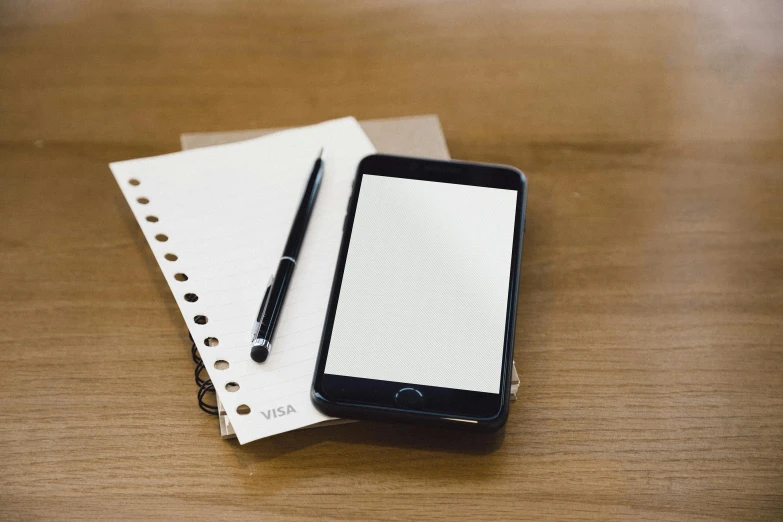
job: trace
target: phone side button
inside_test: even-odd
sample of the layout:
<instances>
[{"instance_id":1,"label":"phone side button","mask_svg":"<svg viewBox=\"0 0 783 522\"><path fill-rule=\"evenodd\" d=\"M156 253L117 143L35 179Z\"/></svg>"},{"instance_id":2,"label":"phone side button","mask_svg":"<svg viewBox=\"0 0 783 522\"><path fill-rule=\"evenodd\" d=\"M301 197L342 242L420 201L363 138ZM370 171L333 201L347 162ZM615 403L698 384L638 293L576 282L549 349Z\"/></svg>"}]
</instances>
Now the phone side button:
<instances>
[{"instance_id":1,"label":"phone side button","mask_svg":"<svg viewBox=\"0 0 783 522\"><path fill-rule=\"evenodd\" d=\"M395 395L395 403L400 407L408 409L420 410L423 404L423 395L418 389L407 387L399 390Z\"/></svg>"}]
</instances>

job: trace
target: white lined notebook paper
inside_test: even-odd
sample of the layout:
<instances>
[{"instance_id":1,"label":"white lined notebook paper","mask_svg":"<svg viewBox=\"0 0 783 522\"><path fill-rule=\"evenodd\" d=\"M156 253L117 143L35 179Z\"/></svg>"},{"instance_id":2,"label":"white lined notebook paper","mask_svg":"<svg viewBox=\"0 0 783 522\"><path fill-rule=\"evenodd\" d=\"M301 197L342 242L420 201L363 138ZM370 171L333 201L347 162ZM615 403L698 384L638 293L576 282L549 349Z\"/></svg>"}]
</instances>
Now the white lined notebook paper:
<instances>
[{"instance_id":1,"label":"white lined notebook paper","mask_svg":"<svg viewBox=\"0 0 783 522\"><path fill-rule=\"evenodd\" d=\"M110 164L111 169L147 239L192 334L240 444L330 419L313 408L308 394L340 242L344 215L357 164L375 149L355 119L346 118L286 131L247 141ZM324 178L276 333L273 352L262 366L249 358L250 332L266 282L278 263L306 178L321 147L326 147Z\"/></svg>"}]
</instances>

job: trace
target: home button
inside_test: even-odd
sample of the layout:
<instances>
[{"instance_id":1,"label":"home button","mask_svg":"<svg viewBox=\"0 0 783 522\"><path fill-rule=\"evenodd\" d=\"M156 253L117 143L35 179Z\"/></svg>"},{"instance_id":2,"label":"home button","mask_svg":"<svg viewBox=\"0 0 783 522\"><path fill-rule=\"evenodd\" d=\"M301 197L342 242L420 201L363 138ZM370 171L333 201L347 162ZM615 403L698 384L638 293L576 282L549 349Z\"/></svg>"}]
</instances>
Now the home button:
<instances>
[{"instance_id":1,"label":"home button","mask_svg":"<svg viewBox=\"0 0 783 522\"><path fill-rule=\"evenodd\" d=\"M423 396L420 391L410 387L406 387L399 390L395 395L395 401L397 405L403 408L416 410L421 409L423 402Z\"/></svg>"}]
</instances>

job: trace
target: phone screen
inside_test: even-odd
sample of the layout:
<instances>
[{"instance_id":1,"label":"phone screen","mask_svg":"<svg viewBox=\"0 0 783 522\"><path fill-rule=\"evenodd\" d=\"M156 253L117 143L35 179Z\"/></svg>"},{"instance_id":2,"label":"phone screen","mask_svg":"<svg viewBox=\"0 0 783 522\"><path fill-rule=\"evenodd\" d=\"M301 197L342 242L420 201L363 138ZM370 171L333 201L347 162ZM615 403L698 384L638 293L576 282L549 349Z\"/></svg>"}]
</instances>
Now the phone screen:
<instances>
[{"instance_id":1,"label":"phone screen","mask_svg":"<svg viewBox=\"0 0 783 522\"><path fill-rule=\"evenodd\" d=\"M518 191L513 190L365 174L362 179L324 373L341 376L499 394L503 366L504 344Z\"/></svg>"}]
</instances>

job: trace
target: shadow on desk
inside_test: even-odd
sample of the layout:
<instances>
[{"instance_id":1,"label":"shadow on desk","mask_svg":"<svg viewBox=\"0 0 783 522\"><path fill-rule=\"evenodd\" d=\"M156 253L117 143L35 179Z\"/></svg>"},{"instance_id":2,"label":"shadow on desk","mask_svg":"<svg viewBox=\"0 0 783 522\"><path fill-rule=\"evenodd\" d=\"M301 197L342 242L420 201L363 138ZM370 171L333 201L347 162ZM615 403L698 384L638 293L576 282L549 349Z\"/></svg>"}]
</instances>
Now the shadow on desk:
<instances>
[{"instance_id":1,"label":"shadow on desk","mask_svg":"<svg viewBox=\"0 0 783 522\"><path fill-rule=\"evenodd\" d=\"M276 458L323 442L357 445L384 447L474 455L488 455L500 448L505 437L505 427L493 433L479 433L424 426L363 421L332 426L299 430L256 441L241 447L236 440L230 441L241 451L261 461Z\"/></svg>"}]
</instances>

